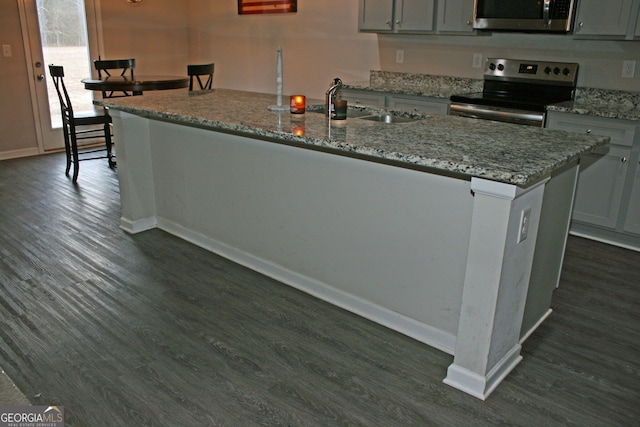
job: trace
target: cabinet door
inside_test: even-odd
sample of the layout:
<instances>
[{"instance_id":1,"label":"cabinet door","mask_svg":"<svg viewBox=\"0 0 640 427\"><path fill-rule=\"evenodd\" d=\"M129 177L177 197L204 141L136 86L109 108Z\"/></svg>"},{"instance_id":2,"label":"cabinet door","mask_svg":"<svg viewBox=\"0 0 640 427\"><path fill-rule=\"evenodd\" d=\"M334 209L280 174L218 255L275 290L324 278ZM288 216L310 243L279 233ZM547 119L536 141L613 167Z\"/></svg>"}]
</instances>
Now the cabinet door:
<instances>
[{"instance_id":1,"label":"cabinet door","mask_svg":"<svg viewBox=\"0 0 640 427\"><path fill-rule=\"evenodd\" d=\"M549 112L547 123L547 128L558 129L573 132L607 136L611 138L610 144L595 152L583 157L580 164L580 170L573 215L574 220L594 225L615 229L621 204L631 150L635 137L637 127L635 123L619 120L565 113Z\"/></svg>"},{"instance_id":2,"label":"cabinet door","mask_svg":"<svg viewBox=\"0 0 640 427\"><path fill-rule=\"evenodd\" d=\"M576 36L600 36L611 39L624 39L627 34L627 29L629 23L633 0L608 0L606 3L601 0L581 0L579 3L575 32Z\"/></svg>"},{"instance_id":3,"label":"cabinet door","mask_svg":"<svg viewBox=\"0 0 640 427\"><path fill-rule=\"evenodd\" d=\"M626 218L624 225L624 231L640 235L640 162L635 165L635 173L630 195L628 209L627 207Z\"/></svg>"},{"instance_id":4,"label":"cabinet door","mask_svg":"<svg viewBox=\"0 0 640 427\"><path fill-rule=\"evenodd\" d=\"M473 32L473 20L474 0L439 0L438 5L438 15L437 28L438 32Z\"/></svg>"},{"instance_id":5,"label":"cabinet door","mask_svg":"<svg viewBox=\"0 0 640 427\"><path fill-rule=\"evenodd\" d=\"M449 102L444 100L433 100L425 99L423 100L411 98L407 98L396 96L391 96L388 100L388 107L391 109L413 112L412 111L430 114L447 115L449 107Z\"/></svg>"},{"instance_id":6,"label":"cabinet door","mask_svg":"<svg viewBox=\"0 0 640 427\"><path fill-rule=\"evenodd\" d=\"M396 0L394 28L396 32L428 32L433 30L435 4L435 0Z\"/></svg>"},{"instance_id":7,"label":"cabinet door","mask_svg":"<svg viewBox=\"0 0 640 427\"><path fill-rule=\"evenodd\" d=\"M394 0L359 0L359 30L364 31L387 32L392 30L392 26L394 6Z\"/></svg>"},{"instance_id":8,"label":"cabinet door","mask_svg":"<svg viewBox=\"0 0 640 427\"><path fill-rule=\"evenodd\" d=\"M382 94L377 94L372 92L353 90L345 89L341 89L340 94L341 98L347 100L349 105L357 105L370 106L384 108L386 105L386 96Z\"/></svg>"},{"instance_id":9,"label":"cabinet door","mask_svg":"<svg viewBox=\"0 0 640 427\"><path fill-rule=\"evenodd\" d=\"M616 225L622 197L628 165L628 159L630 155L630 149L611 144L607 153L592 153L583 157L580 162L580 171L574 204L573 219L579 221L614 229Z\"/></svg>"}]
</instances>

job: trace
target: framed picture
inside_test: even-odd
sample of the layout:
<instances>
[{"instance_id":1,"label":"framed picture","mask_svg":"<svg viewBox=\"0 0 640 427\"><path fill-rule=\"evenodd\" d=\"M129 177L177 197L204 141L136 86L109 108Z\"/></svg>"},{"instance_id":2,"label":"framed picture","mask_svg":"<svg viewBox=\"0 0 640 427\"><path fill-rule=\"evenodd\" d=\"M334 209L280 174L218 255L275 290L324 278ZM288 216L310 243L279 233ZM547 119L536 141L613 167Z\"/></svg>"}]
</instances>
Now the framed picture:
<instances>
[{"instance_id":1,"label":"framed picture","mask_svg":"<svg viewBox=\"0 0 640 427\"><path fill-rule=\"evenodd\" d=\"M297 0L267 0L263 1L253 0L238 0L238 14L256 14L279 13L297 13Z\"/></svg>"}]
</instances>

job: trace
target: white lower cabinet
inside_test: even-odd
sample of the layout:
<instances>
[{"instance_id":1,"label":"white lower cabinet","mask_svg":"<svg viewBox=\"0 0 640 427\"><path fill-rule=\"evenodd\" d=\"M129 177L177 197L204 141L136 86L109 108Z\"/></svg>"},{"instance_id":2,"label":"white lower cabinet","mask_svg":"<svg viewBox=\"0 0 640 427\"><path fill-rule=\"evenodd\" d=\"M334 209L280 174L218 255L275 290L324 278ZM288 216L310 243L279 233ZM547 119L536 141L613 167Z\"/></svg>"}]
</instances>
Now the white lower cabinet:
<instances>
[{"instance_id":1,"label":"white lower cabinet","mask_svg":"<svg viewBox=\"0 0 640 427\"><path fill-rule=\"evenodd\" d=\"M635 173L633 174L634 178L631 185L631 189L629 195L629 201L626 212L626 218L624 224L624 231L630 233L640 235L640 160L635 163Z\"/></svg>"},{"instance_id":2,"label":"white lower cabinet","mask_svg":"<svg viewBox=\"0 0 640 427\"><path fill-rule=\"evenodd\" d=\"M630 155L630 148L612 145L607 148L587 155L581 159L579 180L574 203L573 219L579 221L610 228L616 228L628 166L628 159Z\"/></svg>"},{"instance_id":3,"label":"white lower cabinet","mask_svg":"<svg viewBox=\"0 0 640 427\"><path fill-rule=\"evenodd\" d=\"M640 234L640 168L636 164L638 160L637 148L640 144L640 134L637 122L552 111L547 116L547 128L606 136L611 138L610 144L582 157L580 164L580 170L572 217L572 231L579 230L578 234L590 236L613 243L619 242L640 249L640 240L628 233Z\"/></svg>"}]
</instances>

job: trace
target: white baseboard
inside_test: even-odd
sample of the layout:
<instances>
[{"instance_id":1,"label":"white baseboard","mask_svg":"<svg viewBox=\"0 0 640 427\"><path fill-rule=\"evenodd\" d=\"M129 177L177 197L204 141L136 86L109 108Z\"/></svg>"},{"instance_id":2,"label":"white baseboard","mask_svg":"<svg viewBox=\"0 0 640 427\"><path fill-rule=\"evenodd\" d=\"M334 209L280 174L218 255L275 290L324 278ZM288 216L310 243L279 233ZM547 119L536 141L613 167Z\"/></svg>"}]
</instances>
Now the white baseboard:
<instances>
[{"instance_id":1,"label":"white baseboard","mask_svg":"<svg viewBox=\"0 0 640 427\"><path fill-rule=\"evenodd\" d=\"M640 246L625 242L617 240L613 238L609 238L602 236L598 236L597 234L574 230L570 230L569 234L580 237L592 240L611 245L635 251L640 253Z\"/></svg>"},{"instance_id":2,"label":"white baseboard","mask_svg":"<svg viewBox=\"0 0 640 427\"><path fill-rule=\"evenodd\" d=\"M32 148L17 150L6 151L0 152L0 160L5 160L17 158L28 157L38 155L40 154L37 147Z\"/></svg>"},{"instance_id":3,"label":"white baseboard","mask_svg":"<svg viewBox=\"0 0 640 427\"><path fill-rule=\"evenodd\" d=\"M120 222L120 228L130 234L134 234L155 228L156 228L158 222L156 216L145 218L138 220L132 221L124 217L121 217Z\"/></svg>"},{"instance_id":4,"label":"white baseboard","mask_svg":"<svg viewBox=\"0 0 640 427\"><path fill-rule=\"evenodd\" d=\"M486 375L482 375L461 366L455 364L455 358L453 364L450 365L447 372L447 376L443 381L444 383L482 400L486 399L523 358L520 353L522 347L518 344L511 349Z\"/></svg>"},{"instance_id":5,"label":"white baseboard","mask_svg":"<svg viewBox=\"0 0 640 427\"><path fill-rule=\"evenodd\" d=\"M156 224L159 228L194 244L292 287L384 326L449 354L453 355L455 348L455 336L373 303L363 298L342 291L327 284L295 272L241 250L234 248L158 216Z\"/></svg>"},{"instance_id":6,"label":"white baseboard","mask_svg":"<svg viewBox=\"0 0 640 427\"><path fill-rule=\"evenodd\" d=\"M520 339L519 343L521 344L525 342L534 331L552 314L553 310L551 308L547 310L547 311Z\"/></svg>"}]
</instances>

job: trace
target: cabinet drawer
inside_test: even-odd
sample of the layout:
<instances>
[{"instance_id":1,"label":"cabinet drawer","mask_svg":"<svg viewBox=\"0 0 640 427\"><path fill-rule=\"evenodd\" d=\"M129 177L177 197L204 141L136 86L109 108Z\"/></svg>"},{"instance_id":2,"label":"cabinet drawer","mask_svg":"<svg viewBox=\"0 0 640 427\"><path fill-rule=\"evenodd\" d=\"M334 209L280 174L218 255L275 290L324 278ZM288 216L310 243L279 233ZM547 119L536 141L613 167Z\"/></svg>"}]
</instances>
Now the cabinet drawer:
<instances>
[{"instance_id":1,"label":"cabinet drawer","mask_svg":"<svg viewBox=\"0 0 640 427\"><path fill-rule=\"evenodd\" d=\"M575 114L549 112L546 127L552 129L556 129L579 133L585 133L602 136L607 136L611 138L610 144L632 147L635 138L636 128L636 124L628 123L622 120L604 118L589 116L583 116Z\"/></svg>"}]
</instances>

